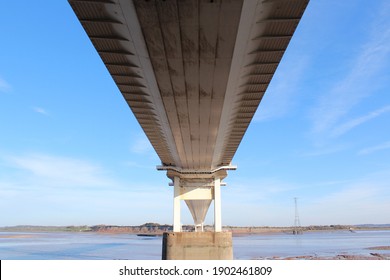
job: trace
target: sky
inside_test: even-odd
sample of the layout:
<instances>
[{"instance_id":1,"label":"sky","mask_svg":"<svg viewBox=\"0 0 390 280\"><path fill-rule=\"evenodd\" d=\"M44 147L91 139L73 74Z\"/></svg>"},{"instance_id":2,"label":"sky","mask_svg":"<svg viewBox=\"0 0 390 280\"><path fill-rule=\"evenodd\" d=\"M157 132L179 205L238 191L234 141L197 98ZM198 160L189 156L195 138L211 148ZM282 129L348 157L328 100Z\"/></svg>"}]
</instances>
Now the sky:
<instances>
[{"instance_id":1,"label":"sky","mask_svg":"<svg viewBox=\"0 0 390 280\"><path fill-rule=\"evenodd\" d=\"M294 197L297 197L300 225L364 224L369 223L390 223L390 16L390 2L386 0L367 1L357 0L311 0L288 48L232 162L239 169L230 172L225 181L228 185L222 188L222 225L247 226L292 226L295 219ZM173 224L173 190L165 173L155 170L160 161L120 93L67 1L4 1L0 13L0 226L27 225L137 225L149 222ZM182 224L192 224L192 219L183 202ZM213 225L212 206L205 222Z\"/></svg>"}]
</instances>

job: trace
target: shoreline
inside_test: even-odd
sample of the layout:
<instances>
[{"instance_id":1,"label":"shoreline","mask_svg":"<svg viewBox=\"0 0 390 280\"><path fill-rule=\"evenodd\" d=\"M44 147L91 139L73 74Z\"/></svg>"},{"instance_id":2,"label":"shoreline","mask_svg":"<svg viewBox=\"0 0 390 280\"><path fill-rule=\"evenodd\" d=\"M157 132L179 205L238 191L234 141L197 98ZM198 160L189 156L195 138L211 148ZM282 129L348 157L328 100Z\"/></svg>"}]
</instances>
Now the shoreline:
<instances>
[{"instance_id":1,"label":"shoreline","mask_svg":"<svg viewBox=\"0 0 390 280\"><path fill-rule=\"evenodd\" d=\"M255 258L255 260L310 260L390 260L390 254L380 254L376 253L360 254L350 254L346 253L344 254L340 254L324 256L312 255L291 256L285 257L279 257L277 256L261 258Z\"/></svg>"},{"instance_id":2,"label":"shoreline","mask_svg":"<svg viewBox=\"0 0 390 280\"><path fill-rule=\"evenodd\" d=\"M72 226L64 227L29 226L0 227L0 233L19 233L35 233L44 232L49 233L62 232L87 233L114 234L133 234L158 235L163 235L164 232L172 232L172 227L170 226L149 227L141 226L112 226L100 225L102 226L97 226L87 227L89 226L77 227ZM296 228L292 227L223 227L223 231L231 231L233 236L258 235L295 234ZM298 229L299 234L323 232L348 232L357 233L361 231L385 231L390 230L390 227L377 227L373 226L367 227L335 226L310 226L308 227L302 227ZM213 231L213 227L206 226L204 231ZM186 228L182 231L194 231L190 229Z\"/></svg>"},{"instance_id":3,"label":"shoreline","mask_svg":"<svg viewBox=\"0 0 390 280\"><path fill-rule=\"evenodd\" d=\"M172 231L172 225L153 223L147 223L137 226L100 225L89 226L85 225L81 226L45 226L25 225L0 227L0 232L72 232L86 232L109 233L151 234L161 234ZM223 231L230 231L234 235L268 234L293 234L294 231L303 232L327 232L336 231L334 232L345 231L356 232L364 230L365 231L390 230L390 224L377 225L373 224L374 225L330 225L302 226L298 228L292 226L288 227L253 226L223 226ZM191 225L183 225L182 231L193 231L194 227ZM214 231L213 227L209 225L204 226L205 231Z\"/></svg>"}]
</instances>

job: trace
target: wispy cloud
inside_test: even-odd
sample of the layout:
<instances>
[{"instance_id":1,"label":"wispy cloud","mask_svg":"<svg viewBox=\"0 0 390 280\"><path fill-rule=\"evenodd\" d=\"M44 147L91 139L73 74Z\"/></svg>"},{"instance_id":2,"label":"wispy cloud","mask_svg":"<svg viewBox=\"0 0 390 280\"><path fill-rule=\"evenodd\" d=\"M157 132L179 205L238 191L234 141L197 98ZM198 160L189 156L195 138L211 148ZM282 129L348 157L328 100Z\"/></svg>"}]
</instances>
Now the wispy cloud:
<instances>
[{"instance_id":1,"label":"wispy cloud","mask_svg":"<svg viewBox=\"0 0 390 280\"><path fill-rule=\"evenodd\" d=\"M258 204L260 200L261 202L268 201L271 197L276 198L274 197L281 196L287 193L291 193L300 188L293 183L284 181L277 178L266 178L259 180L253 181L253 179L240 177L240 180L235 182L236 181L229 182L228 185L231 190L224 195L227 197L229 197L233 200L237 200L242 203L253 204Z\"/></svg>"},{"instance_id":2,"label":"wispy cloud","mask_svg":"<svg viewBox=\"0 0 390 280\"><path fill-rule=\"evenodd\" d=\"M291 213L293 198L302 186L299 186L292 182L287 182L277 178L264 178L260 180L253 180L253 178L244 178L241 176L239 181L229 181L226 189L223 190L223 212L228 214L223 219L225 224L246 226L255 225L262 225L273 226L290 225L292 217L286 215Z\"/></svg>"},{"instance_id":3,"label":"wispy cloud","mask_svg":"<svg viewBox=\"0 0 390 280\"><path fill-rule=\"evenodd\" d=\"M282 117L289 113L294 106L294 100L296 97L298 91L299 84L303 77L307 66L307 62L302 55L297 55L298 59L285 60L280 69L276 72L268 89L254 117L254 120L259 122ZM294 72L290 70L294 68Z\"/></svg>"},{"instance_id":4,"label":"wispy cloud","mask_svg":"<svg viewBox=\"0 0 390 280\"><path fill-rule=\"evenodd\" d=\"M33 107L33 110L37 113L48 116L49 114L46 110L40 107Z\"/></svg>"},{"instance_id":5,"label":"wispy cloud","mask_svg":"<svg viewBox=\"0 0 390 280\"><path fill-rule=\"evenodd\" d=\"M389 186L390 173L388 169L378 171L355 178L351 180L335 182L328 186L324 184L318 187L326 188L326 192L321 195L317 193L306 200L301 209L301 217L305 224L347 224L370 223L388 223L388 217L382 214L390 211L390 206L389 202L390 196L390 190ZM315 190L313 188L313 195Z\"/></svg>"},{"instance_id":6,"label":"wispy cloud","mask_svg":"<svg viewBox=\"0 0 390 280\"><path fill-rule=\"evenodd\" d=\"M140 164L139 162L133 161L127 161L123 164L129 167L133 168L148 169L156 171L154 170L156 170L155 166L148 164L149 165L145 164Z\"/></svg>"},{"instance_id":7,"label":"wispy cloud","mask_svg":"<svg viewBox=\"0 0 390 280\"><path fill-rule=\"evenodd\" d=\"M325 94L320 97L318 104L311 112L311 119L313 123L312 132L315 135L325 136L336 127L342 118L346 116L351 110L365 98L375 93L375 87L380 87L380 83L378 79L382 70L389 66L390 46L390 18L387 16L390 11L390 5L387 4L382 7L382 13L376 20L372 26L370 35L367 43L363 46L350 67L349 73L332 88L330 92ZM341 127L336 134L347 130L357 123L351 123L343 127ZM365 119L361 119L360 122L365 121Z\"/></svg>"},{"instance_id":8,"label":"wispy cloud","mask_svg":"<svg viewBox=\"0 0 390 280\"><path fill-rule=\"evenodd\" d=\"M313 182L288 182L275 178L269 178L254 182L248 181L233 183L229 184L227 189L223 193L223 205L225 213L229 213L224 220L225 222L246 225L292 225L294 220L294 205L293 198L298 197L300 218L303 225L318 224L347 224L370 223L388 223L387 217L382 214L390 211L390 186L389 182L390 174L389 169L385 169L346 180L329 180Z\"/></svg>"},{"instance_id":9,"label":"wispy cloud","mask_svg":"<svg viewBox=\"0 0 390 280\"><path fill-rule=\"evenodd\" d=\"M28 155L12 156L7 158L6 160L10 166L24 172L18 174L23 174L25 178L29 178L29 182L39 182L41 187L67 187L65 188L72 187L99 187L117 185L107 176L105 176L105 170L100 166L91 162L74 158L40 154L26 154Z\"/></svg>"},{"instance_id":10,"label":"wispy cloud","mask_svg":"<svg viewBox=\"0 0 390 280\"><path fill-rule=\"evenodd\" d=\"M340 136L343 134L356 127L385 113L390 112L390 106L386 106L384 107L376 110L365 115L346 122L335 127L333 129L331 133L331 136L336 137Z\"/></svg>"},{"instance_id":11,"label":"wispy cloud","mask_svg":"<svg viewBox=\"0 0 390 280\"><path fill-rule=\"evenodd\" d=\"M390 141L383 143L379 145L374 146L363 149L358 152L359 155L365 155L380 151L388 149L390 149Z\"/></svg>"},{"instance_id":12,"label":"wispy cloud","mask_svg":"<svg viewBox=\"0 0 390 280\"><path fill-rule=\"evenodd\" d=\"M323 147L316 147L316 149L311 151L307 151L300 154L301 157L314 157L328 155L336 153L346 149L346 146L344 145L338 144L336 145L329 146Z\"/></svg>"},{"instance_id":13,"label":"wispy cloud","mask_svg":"<svg viewBox=\"0 0 390 280\"><path fill-rule=\"evenodd\" d=\"M145 182L124 182L115 177L106 167L98 163L88 160L72 157L68 157L37 153L31 154L11 155L5 156L0 154L0 163L2 172L0 172L0 196L2 200L0 207L0 213L10 213L1 219L0 225L35 224L59 225L74 224L139 224L149 221L163 221L170 222L171 205L168 201L172 198L171 189L164 187L157 188L158 184ZM145 201L149 205L145 209ZM143 209L140 216L139 209Z\"/></svg>"},{"instance_id":14,"label":"wispy cloud","mask_svg":"<svg viewBox=\"0 0 390 280\"><path fill-rule=\"evenodd\" d=\"M339 191L315 200L307 201L307 205L305 205L300 209L301 219L306 224L350 224L373 223L387 223L388 221L383 215L383 213L387 213L390 209L389 203L381 199L380 197L388 194L384 189L366 186L362 187L358 187L346 188Z\"/></svg>"},{"instance_id":15,"label":"wispy cloud","mask_svg":"<svg viewBox=\"0 0 390 280\"><path fill-rule=\"evenodd\" d=\"M141 133L143 134L139 134L132 137L131 142L131 146L130 148L131 152L138 154L144 154L153 151L153 148L151 144L145 134Z\"/></svg>"},{"instance_id":16,"label":"wispy cloud","mask_svg":"<svg viewBox=\"0 0 390 280\"><path fill-rule=\"evenodd\" d=\"M0 78L0 92L6 92L10 90L11 89L11 85L5 80L1 77Z\"/></svg>"}]
</instances>

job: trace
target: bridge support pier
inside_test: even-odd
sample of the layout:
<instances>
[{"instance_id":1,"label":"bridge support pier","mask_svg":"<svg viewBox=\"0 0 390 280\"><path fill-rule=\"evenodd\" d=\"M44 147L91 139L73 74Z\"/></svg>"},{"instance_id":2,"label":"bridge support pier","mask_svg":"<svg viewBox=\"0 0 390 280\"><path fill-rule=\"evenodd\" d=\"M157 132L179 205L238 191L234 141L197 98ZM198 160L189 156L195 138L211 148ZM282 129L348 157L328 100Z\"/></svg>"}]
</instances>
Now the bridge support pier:
<instances>
[{"instance_id":1,"label":"bridge support pier","mask_svg":"<svg viewBox=\"0 0 390 280\"><path fill-rule=\"evenodd\" d=\"M232 237L231 232L171 232L169 233L164 233L163 238L162 259L165 260L233 260Z\"/></svg>"},{"instance_id":2,"label":"bridge support pier","mask_svg":"<svg viewBox=\"0 0 390 280\"><path fill-rule=\"evenodd\" d=\"M221 232L222 230L221 208L221 189L220 191L221 182L220 178L216 178L214 181L214 187L213 191L214 197L214 228L215 232Z\"/></svg>"},{"instance_id":3,"label":"bridge support pier","mask_svg":"<svg viewBox=\"0 0 390 280\"><path fill-rule=\"evenodd\" d=\"M236 168L231 166L220 167L215 170L210 171L200 170L183 170L179 168L170 166L160 166L157 170L166 170L168 177L172 179L174 188L173 209L173 232L165 233L163 237L162 260L229 260L233 258L232 240L232 236L231 232L222 232L221 205L221 179L226 178L226 170L233 170ZM185 201L192 215L194 222L194 232L182 232L181 219L181 200ZM214 232L204 232L203 224L209 207L212 201L214 201Z\"/></svg>"},{"instance_id":4,"label":"bridge support pier","mask_svg":"<svg viewBox=\"0 0 390 280\"><path fill-rule=\"evenodd\" d=\"M178 176L175 176L173 180L174 189L173 214L173 232L182 232L181 223L181 206L180 201L185 200L189 208L194 220L195 231L198 231L198 227L203 233L203 225L205 217L212 200L214 200L214 232L222 232L221 205L221 182L220 178L213 178L212 180L186 179L182 179Z\"/></svg>"},{"instance_id":5,"label":"bridge support pier","mask_svg":"<svg viewBox=\"0 0 390 280\"><path fill-rule=\"evenodd\" d=\"M180 232L181 230L181 204L180 206L181 201L180 196L181 198L180 189L180 178L178 177L174 177L174 205L173 210L174 214L173 225L173 231L176 232Z\"/></svg>"}]
</instances>

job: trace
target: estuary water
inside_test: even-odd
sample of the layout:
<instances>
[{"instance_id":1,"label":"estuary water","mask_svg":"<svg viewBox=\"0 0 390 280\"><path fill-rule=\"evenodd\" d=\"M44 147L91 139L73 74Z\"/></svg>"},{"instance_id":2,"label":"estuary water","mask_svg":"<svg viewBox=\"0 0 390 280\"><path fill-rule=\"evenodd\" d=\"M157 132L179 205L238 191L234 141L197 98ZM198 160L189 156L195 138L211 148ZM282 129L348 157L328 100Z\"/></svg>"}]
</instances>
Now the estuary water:
<instances>
[{"instance_id":1,"label":"estuary water","mask_svg":"<svg viewBox=\"0 0 390 280\"><path fill-rule=\"evenodd\" d=\"M143 237L132 234L104 234L88 232L73 233L65 232L43 233L0 232L0 259L5 260L111 260L115 259L138 260L161 260L162 237ZM233 236L233 249L234 259L244 260L281 258L310 255L315 256L334 256L340 254L369 255L371 251L367 247L390 246L390 231L373 231L362 231L306 232L301 235L284 234L284 233L277 234L247 235ZM374 250L375 253L389 254L389 251Z\"/></svg>"}]
</instances>

